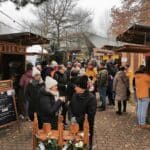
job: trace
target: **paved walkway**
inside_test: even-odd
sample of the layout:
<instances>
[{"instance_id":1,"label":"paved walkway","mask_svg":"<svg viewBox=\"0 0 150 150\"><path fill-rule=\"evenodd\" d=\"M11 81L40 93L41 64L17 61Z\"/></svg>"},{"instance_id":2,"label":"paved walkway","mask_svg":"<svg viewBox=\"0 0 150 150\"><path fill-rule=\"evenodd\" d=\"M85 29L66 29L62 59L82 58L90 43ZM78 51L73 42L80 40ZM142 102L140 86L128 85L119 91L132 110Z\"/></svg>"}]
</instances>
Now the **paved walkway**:
<instances>
[{"instance_id":1,"label":"paved walkway","mask_svg":"<svg viewBox=\"0 0 150 150\"><path fill-rule=\"evenodd\" d=\"M124 114L123 116L117 116L115 113L115 109L113 108L108 108L107 111L103 112L97 112L96 120L95 125L95 133L94 150L150 150L150 130L146 129L144 129L136 130L135 125L136 125L135 108L129 104L128 109L128 114ZM0 150L31 150L32 148L32 139L31 130L32 132L31 123L29 122L25 122L21 124L21 131L20 135L16 129L16 126L12 126L6 129L0 129Z\"/></svg>"},{"instance_id":2,"label":"paved walkway","mask_svg":"<svg viewBox=\"0 0 150 150\"><path fill-rule=\"evenodd\" d=\"M136 121L135 106L133 107L130 103L128 106L128 113L121 116L116 115L115 110L116 109L108 108L106 112L98 112L96 117L95 130L95 150L150 150L150 129L137 129L136 126Z\"/></svg>"}]
</instances>

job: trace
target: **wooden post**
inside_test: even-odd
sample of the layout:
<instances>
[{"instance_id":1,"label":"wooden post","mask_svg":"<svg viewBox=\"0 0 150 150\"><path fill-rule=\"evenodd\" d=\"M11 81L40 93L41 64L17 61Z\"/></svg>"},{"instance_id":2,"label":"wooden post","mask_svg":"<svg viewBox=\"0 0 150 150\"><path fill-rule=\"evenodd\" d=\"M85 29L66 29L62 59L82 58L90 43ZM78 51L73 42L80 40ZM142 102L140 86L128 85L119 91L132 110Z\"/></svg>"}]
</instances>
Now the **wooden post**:
<instances>
[{"instance_id":1,"label":"wooden post","mask_svg":"<svg viewBox=\"0 0 150 150\"><path fill-rule=\"evenodd\" d=\"M50 133L51 129L51 124L49 123L44 123L43 126L43 130L45 134L46 134Z\"/></svg>"},{"instance_id":2,"label":"wooden post","mask_svg":"<svg viewBox=\"0 0 150 150\"><path fill-rule=\"evenodd\" d=\"M72 135L73 133L74 138L75 136L79 131L79 125L76 123L72 123L70 127L70 131Z\"/></svg>"},{"instance_id":3,"label":"wooden post","mask_svg":"<svg viewBox=\"0 0 150 150\"><path fill-rule=\"evenodd\" d=\"M64 130L63 125L63 116L59 116L58 123L58 135L59 133L58 138L58 144L61 148L63 145L63 128Z\"/></svg>"},{"instance_id":4,"label":"wooden post","mask_svg":"<svg viewBox=\"0 0 150 150\"><path fill-rule=\"evenodd\" d=\"M83 126L84 130L84 143L85 145L89 144L89 128L88 117L86 113L84 122Z\"/></svg>"},{"instance_id":5,"label":"wooden post","mask_svg":"<svg viewBox=\"0 0 150 150\"><path fill-rule=\"evenodd\" d=\"M17 108L15 100L15 96L13 96L13 102L15 110L16 117L17 121L17 125L19 133L21 133L20 126L19 119L17 111Z\"/></svg>"},{"instance_id":6,"label":"wooden post","mask_svg":"<svg viewBox=\"0 0 150 150\"><path fill-rule=\"evenodd\" d=\"M38 126L38 122L37 113L34 113L34 117L33 126L32 136L33 140L33 150L36 150L37 142L36 137L36 133L37 133L39 129Z\"/></svg>"}]
</instances>

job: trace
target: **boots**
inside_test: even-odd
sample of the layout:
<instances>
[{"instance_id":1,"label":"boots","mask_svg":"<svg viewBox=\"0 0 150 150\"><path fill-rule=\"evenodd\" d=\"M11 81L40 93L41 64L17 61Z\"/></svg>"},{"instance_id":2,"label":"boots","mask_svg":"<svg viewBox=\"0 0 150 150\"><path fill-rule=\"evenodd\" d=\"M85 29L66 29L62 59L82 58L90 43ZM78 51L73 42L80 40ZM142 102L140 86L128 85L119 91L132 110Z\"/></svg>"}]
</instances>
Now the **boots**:
<instances>
[{"instance_id":1,"label":"boots","mask_svg":"<svg viewBox=\"0 0 150 150\"><path fill-rule=\"evenodd\" d=\"M125 99L123 102L123 112L126 112L127 101Z\"/></svg>"},{"instance_id":2,"label":"boots","mask_svg":"<svg viewBox=\"0 0 150 150\"><path fill-rule=\"evenodd\" d=\"M118 112L117 110L116 114L121 115L122 115L121 108L121 101L118 101Z\"/></svg>"},{"instance_id":3,"label":"boots","mask_svg":"<svg viewBox=\"0 0 150 150\"><path fill-rule=\"evenodd\" d=\"M120 101L118 101L118 111L116 112L118 115L122 115L122 110L121 112L122 108L121 110L122 106L122 102ZM123 112L126 112L127 102L125 99L123 102Z\"/></svg>"}]
</instances>

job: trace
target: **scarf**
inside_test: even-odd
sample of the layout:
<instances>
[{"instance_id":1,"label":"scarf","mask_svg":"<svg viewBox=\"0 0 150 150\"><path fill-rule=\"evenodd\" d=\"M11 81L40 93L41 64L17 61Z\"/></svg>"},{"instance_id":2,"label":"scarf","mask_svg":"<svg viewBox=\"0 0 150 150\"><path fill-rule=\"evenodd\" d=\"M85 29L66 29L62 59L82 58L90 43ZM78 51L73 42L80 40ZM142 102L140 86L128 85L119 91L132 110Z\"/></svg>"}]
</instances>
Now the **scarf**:
<instances>
[{"instance_id":1,"label":"scarf","mask_svg":"<svg viewBox=\"0 0 150 150\"><path fill-rule=\"evenodd\" d=\"M46 91L53 95L55 99L55 101L57 101L59 97L59 92L57 91L53 91L49 89L46 89Z\"/></svg>"}]
</instances>

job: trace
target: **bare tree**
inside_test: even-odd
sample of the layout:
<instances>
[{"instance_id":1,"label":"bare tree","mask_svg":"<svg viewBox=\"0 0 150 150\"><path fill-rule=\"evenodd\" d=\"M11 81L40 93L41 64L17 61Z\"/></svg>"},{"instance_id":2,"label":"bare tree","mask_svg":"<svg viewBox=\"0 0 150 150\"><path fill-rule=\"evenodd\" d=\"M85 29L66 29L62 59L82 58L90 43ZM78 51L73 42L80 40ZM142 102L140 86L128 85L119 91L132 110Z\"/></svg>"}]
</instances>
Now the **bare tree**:
<instances>
[{"instance_id":1,"label":"bare tree","mask_svg":"<svg viewBox=\"0 0 150 150\"><path fill-rule=\"evenodd\" d=\"M88 10L86 10L80 9L76 7L77 3L77 0L48 0L48 1L42 4L34 13L38 18L38 23L37 21L36 25L31 24L29 25L39 30L39 34L40 32L43 36L51 38L55 40L59 49L60 45L60 37L65 35L67 31L68 35L71 32L81 32L85 31L91 22L92 20L92 16L91 18L92 12Z\"/></svg>"}]
</instances>

